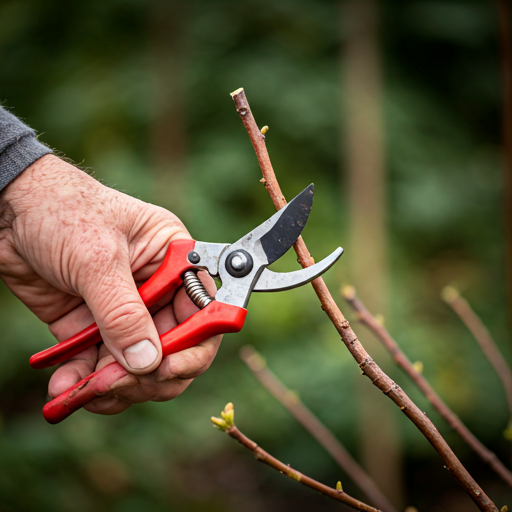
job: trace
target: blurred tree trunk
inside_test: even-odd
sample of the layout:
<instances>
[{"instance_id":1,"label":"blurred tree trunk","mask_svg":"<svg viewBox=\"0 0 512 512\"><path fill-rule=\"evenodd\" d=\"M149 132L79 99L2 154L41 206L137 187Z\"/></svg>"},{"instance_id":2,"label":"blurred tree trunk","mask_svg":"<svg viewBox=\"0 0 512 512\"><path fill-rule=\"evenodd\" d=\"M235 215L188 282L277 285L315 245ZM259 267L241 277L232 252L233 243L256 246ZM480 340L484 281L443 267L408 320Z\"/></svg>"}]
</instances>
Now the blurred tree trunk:
<instances>
[{"instance_id":1,"label":"blurred tree trunk","mask_svg":"<svg viewBox=\"0 0 512 512\"><path fill-rule=\"evenodd\" d=\"M387 216L385 159L382 135L381 104L381 77L378 35L378 7L375 0L347 0L342 3L341 13L345 40L342 55L342 69L344 81L343 102L345 106L344 131L345 166L347 175L346 193L349 201L350 228L348 251L351 277L360 297L367 303L370 310L385 314L387 307L387 283L388 269L387 244ZM361 380L358 392L361 411L362 462L374 480L394 504L400 507L403 502L403 489L402 458L395 416L388 403L374 388L365 381ZM387 373L386 362L390 360L380 345L372 336L360 329L359 336L370 354Z\"/></svg>"},{"instance_id":2,"label":"blurred tree trunk","mask_svg":"<svg viewBox=\"0 0 512 512\"><path fill-rule=\"evenodd\" d=\"M507 284L507 293L509 316L509 328L512 328L512 215L512 55L510 31L510 17L511 13L509 0L498 0L499 17L500 25L501 53L502 83L502 90L503 104L502 109L504 161L503 166L504 174L505 210L506 262Z\"/></svg>"},{"instance_id":3,"label":"blurred tree trunk","mask_svg":"<svg viewBox=\"0 0 512 512\"><path fill-rule=\"evenodd\" d=\"M183 68L184 49L183 40L183 31L185 12L185 3L181 0L154 0L151 5L149 32L151 73L155 81L154 116L150 134L153 165L154 187L153 196L155 203L168 209L180 217L186 214L183 190L185 186L186 174L185 170L186 138L183 108L184 101Z\"/></svg>"}]
</instances>

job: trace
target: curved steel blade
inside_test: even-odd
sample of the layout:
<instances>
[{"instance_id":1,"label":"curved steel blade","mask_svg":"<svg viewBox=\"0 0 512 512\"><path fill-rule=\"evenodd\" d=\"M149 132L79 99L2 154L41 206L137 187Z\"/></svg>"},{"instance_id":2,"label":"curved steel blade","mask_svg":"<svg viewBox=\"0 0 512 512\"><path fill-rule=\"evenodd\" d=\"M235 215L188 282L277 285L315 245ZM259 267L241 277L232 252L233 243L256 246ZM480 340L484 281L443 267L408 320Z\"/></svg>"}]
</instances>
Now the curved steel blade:
<instances>
[{"instance_id":1,"label":"curved steel blade","mask_svg":"<svg viewBox=\"0 0 512 512\"><path fill-rule=\"evenodd\" d=\"M284 207L267 220L235 243L232 246L240 246L250 250L259 240L268 261L266 264L271 264L284 254L295 242L301 233L308 219L312 206L314 191L314 184L311 184Z\"/></svg>"},{"instance_id":2,"label":"curved steel blade","mask_svg":"<svg viewBox=\"0 0 512 512\"><path fill-rule=\"evenodd\" d=\"M271 230L261 237L261 244L270 264L280 258L293 245L300 235L307 222L312 207L314 192L314 184L311 184L291 201L280 211L281 215Z\"/></svg>"},{"instance_id":3,"label":"curved steel blade","mask_svg":"<svg viewBox=\"0 0 512 512\"><path fill-rule=\"evenodd\" d=\"M286 273L276 273L265 268L261 274L252 291L255 292L267 292L282 291L292 289L308 283L322 274L332 266L340 257L343 253L343 249L339 246L333 253L319 262L307 268L292 272Z\"/></svg>"}]
</instances>

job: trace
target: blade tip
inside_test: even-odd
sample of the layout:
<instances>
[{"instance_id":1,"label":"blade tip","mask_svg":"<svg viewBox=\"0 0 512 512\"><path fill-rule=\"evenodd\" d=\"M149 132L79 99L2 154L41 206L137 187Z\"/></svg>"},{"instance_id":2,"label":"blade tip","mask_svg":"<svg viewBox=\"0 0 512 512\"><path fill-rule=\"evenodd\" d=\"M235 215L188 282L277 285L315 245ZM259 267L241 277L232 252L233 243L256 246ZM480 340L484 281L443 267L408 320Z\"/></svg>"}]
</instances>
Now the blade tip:
<instances>
[{"instance_id":1,"label":"blade tip","mask_svg":"<svg viewBox=\"0 0 512 512\"><path fill-rule=\"evenodd\" d=\"M311 205L314 197L314 196L314 183L312 183L302 191L299 195L300 196L304 198L309 198L307 199L311 201Z\"/></svg>"},{"instance_id":2,"label":"blade tip","mask_svg":"<svg viewBox=\"0 0 512 512\"><path fill-rule=\"evenodd\" d=\"M339 247L331 254L335 255L335 261L336 261L343 255L344 251L345 250L341 247Z\"/></svg>"}]
</instances>

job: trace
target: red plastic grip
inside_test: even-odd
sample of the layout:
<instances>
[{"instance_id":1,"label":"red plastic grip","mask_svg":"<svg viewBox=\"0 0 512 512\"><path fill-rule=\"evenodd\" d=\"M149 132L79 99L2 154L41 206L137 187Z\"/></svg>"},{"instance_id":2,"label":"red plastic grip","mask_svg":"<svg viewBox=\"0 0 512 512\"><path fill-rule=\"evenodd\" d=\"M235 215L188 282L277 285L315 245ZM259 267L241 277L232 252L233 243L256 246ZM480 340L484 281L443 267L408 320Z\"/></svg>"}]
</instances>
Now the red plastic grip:
<instances>
[{"instance_id":1,"label":"red plastic grip","mask_svg":"<svg viewBox=\"0 0 512 512\"><path fill-rule=\"evenodd\" d=\"M163 357L194 346L211 337L219 334L239 332L242 328L247 314L246 309L214 301L203 309L197 312L180 324L161 336ZM113 363L93 373L45 405L43 409L43 416L48 422L53 424L58 423L94 399L107 393L113 384L129 373L118 363Z\"/></svg>"},{"instance_id":2,"label":"red plastic grip","mask_svg":"<svg viewBox=\"0 0 512 512\"><path fill-rule=\"evenodd\" d=\"M194 267L188 261L187 254L195 248L195 240L177 240L170 243L163 262L152 277L139 288L139 294L148 309L169 292L181 286L182 282L181 277L186 270ZM32 356L29 361L32 368L40 369L52 366L67 360L100 341L102 337L95 322L74 336Z\"/></svg>"},{"instance_id":3,"label":"red plastic grip","mask_svg":"<svg viewBox=\"0 0 512 512\"><path fill-rule=\"evenodd\" d=\"M107 393L113 384L130 373L119 364L115 362L91 374L45 405L43 409L43 415L47 422L51 424L55 424L60 422L69 416L74 412L94 399Z\"/></svg>"},{"instance_id":4,"label":"red plastic grip","mask_svg":"<svg viewBox=\"0 0 512 512\"><path fill-rule=\"evenodd\" d=\"M162 344L163 357L194 346L211 337L219 334L239 332L243 327L247 313L246 309L216 301L212 301L208 306L192 315L186 320L160 337Z\"/></svg>"}]
</instances>

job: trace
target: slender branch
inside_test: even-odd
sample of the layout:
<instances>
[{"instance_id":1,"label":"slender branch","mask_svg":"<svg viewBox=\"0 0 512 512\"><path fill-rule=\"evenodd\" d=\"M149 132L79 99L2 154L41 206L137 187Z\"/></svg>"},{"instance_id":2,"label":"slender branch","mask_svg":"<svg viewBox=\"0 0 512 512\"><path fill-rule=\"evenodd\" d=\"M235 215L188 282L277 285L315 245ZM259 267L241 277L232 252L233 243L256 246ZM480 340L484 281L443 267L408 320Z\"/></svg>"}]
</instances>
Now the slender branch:
<instances>
[{"instance_id":1,"label":"slender branch","mask_svg":"<svg viewBox=\"0 0 512 512\"><path fill-rule=\"evenodd\" d=\"M294 393L290 390L267 368L266 363L262 356L251 347L247 346L240 349L240 356L258 380L297 420L326 450L375 506L387 512L396 512L395 508L383 494L372 479L349 453L333 434L300 400Z\"/></svg>"},{"instance_id":2,"label":"slender branch","mask_svg":"<svg viewBox=\"0 0 512 512\"><path fill-rule=\"evenodd\" d=\"M388 377L366 351L336 304L322 278L318 278L312 281L312 285L321 303L322 307L339 333L342 340L362 371L371 381L378 388L396 404L400 409L417 427L431 444L444 461L446 468L454 477L482 511L497 511L496 507L463 466L446 442L426 415L412 401L398 385ZM266 187L276 208L281 209L286 203L274 173L265 144L265 137L258 128L242 88L230 93L251 140L262 171ZM293 246L298 256L299 264L303 267L311 266L314 262L301 236Z\"/></svg>"},{"instance_id":3,"label":"slender branch","mask_svg":"<svg viewBox=\"0 0 512 512\"><path fill-rule=\"evenodd\" d=\"M336 488L332 488L321 483L303 474L280 461L261 448L253 441L244 435L234 424L234 409L232 403L228 403L225 409L221 413L222 418L211 417L215 427L225 432L247 449L252 452L257 460L264 463L278 471L289 478L300 483L336 500L344 503L357 510L369 512L379 512L379 510L356 499L344 492L340 482L337 483Z\"/></svg>"},{"instance_id":4,"label":"slender branch","mask_svg":"<svg viewBox=\"0 0 512 512\"><path fill-rule=\"evenodd\" d=\"M443 289L442 296L443 300L451 307L472 334L478 343L500 379L505 391L507 402L511 417L512 417L512 372L488 330L466 300L460 294L457 290L451 287L447 287Z\"/></svg>"},{"instance_id":5,"label":"slender branch","mask_svg":"<svg viewBox=\"0 0 512 512\"><path fill-rule=\"evenodd\" d=\"M370 329L388 351L397 365L402 368L422 392L436 410L490 468L496 472L508 485L512 487L512 472L506 468L493 452L487 449L463 423L434 390L426 379L414 366L385 327L366 307L356 294L355 289L351 286L343 287L342 294L344 298L356 312L358 320Z\"/></svg>"}]
</instances>

